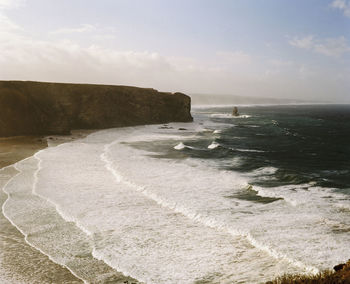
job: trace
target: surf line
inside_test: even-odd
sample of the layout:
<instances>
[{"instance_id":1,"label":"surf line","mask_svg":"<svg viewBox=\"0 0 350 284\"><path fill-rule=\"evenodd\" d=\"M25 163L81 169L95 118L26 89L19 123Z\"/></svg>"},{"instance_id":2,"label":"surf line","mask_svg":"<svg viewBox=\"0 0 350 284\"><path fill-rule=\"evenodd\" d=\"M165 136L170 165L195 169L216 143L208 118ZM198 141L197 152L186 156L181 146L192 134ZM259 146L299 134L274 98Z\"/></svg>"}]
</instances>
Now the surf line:
<instances>
[{"instance_id":1,"label":"surf line","mask_svg":"<svg viewBox=\"0 0 350 284\"><path fill-rule=\"evenodd\" d=\"M94 239L95 238L95 234L84 227L79 221L72 217L64 213L60 206L51 200L51 199L44 196L37 192L37 186L39 178L38 176L42 168L42 159L39 157L40 153L48 149L43 149L35 154L34 156L38 161L38 165L37 169L34 174L34 180L32 190L32 194L47 202L53 206L58 214L67 222L72 223L79 229L86 234L88 239L90 240L91 250L91 256L95 259L103 262L107 266L119 273L123 274L126 277L131 277L135 279L137 283L143 283L131 275L127 273L123 272L119 269L115 269L114 267L110 265L102 258L97 255L96 251L96 247ZM65 267L75 276L80 279L86 284L90 283L89 281L82 278L77 275L77 274L64 264L59 263L54 261L54 262L59 264ZM66 144L70 144L72 142L67 142L69 143L65 143L55 146L54 148L64 147ZM76 143L87 144L82 142L76 142L78 141L72 143Z\"/></svg>"},{"instance_id":2,"label":"surf line","mask_svg":"<svg viewBox=\"0 0 350 284\"><path fill-rule=\"evenodd\" d=\"M285 255L265 245L261 244L248 232L240 231L229 227L225 224L214 219L214 218L203 216L197 212L193 212L187 208L184 207L173 202L168 202L157 195L149 191L145 186L137 185L121 175L112 165L115 164L107 157L111 147L121 142L120 140L116 140L111 143L104 146L104 150L100 157L105 164L106 169L112 173L117 183L123 183L128 186L141 193L146 197L154 201L159 205L164 208L170 209L177 213L179 213L186 217L203 225L232 235L233 236L238 236L245 237L249 243L257 249L265 252L277 260L283 260L300 269L312 274L316 274L320 271L315 267L306 265L300 261L292 259Z\"/></svg>"},{"instance_id":3,"label":"surf line","mask_svg":"<svg viewBox=\"0 0 350 284\"><path fill-rule=\"evenodd\" d=\"M9 201L10 197L10 193L6 191L6 188L11 181L18 176L24 172L18 168L18 164L34 157L35 155L24 159L12 165L5 167L6 168L13 167L19 172L12 177L7 182L2 189L5 194L7 195L7 199L5 201L2 206L2 213L7 220L21 233L24 237L25 242L31 247L38 251L42 254L46 256L54 263L63 267L64 267L78 279L82 281L86 284L88 284L88 282L77 275L68 267L64 264L61 263L57 261L50 255L46 253L41 249L33 244L28 240L28 234L25 233L18 225L14 223L12 219L6 214L5 209L6 203ZM36 173L39 169L39 166L37 166ZM4 168L0 170L2 171Z\"/></svg>"},{"instance_id":4,"label":"surf line","mask_svg":"<svg viewBox=\"0 0 350 284\"><path fill-rule=\"evenodd\" d=\"M56 204L49 199L37 193L36 189L38 181L38 175L42 168L41 164L42 160L37 156L50 148L57 148L62 147L66 144L72 143L67 141L67 143L63 143L56 146L47 148L40 150L33 155L4 168L0 170L1 171L9 167L13 167L19 172L11 178L5 185L2 190L7 194L7 198L2 207L2 212L5 217L24 237L25 242L30 246L41 253L49 258L52 262L65 268L69 271L78 279L79 279L86 284L89 284L89 281L79 276L71 269L65 264L58 261L49 254L44 251L40 248L31 243L28 239L28 235L16 224L13 221L10 217L6 215L5 211L5 207L10 198L10 193L6 191L7 185L15 178L24 172L17 166L21 163L34 158L38 161L36 165L36 169L33 175L34 180L33 180L31 193L38 198L47 202L54 207L57 213L67 222L74 223L77 227L79 229L89 236L87 237L91 239L91 233L73 219L65 215Z\"/></svg>"}]
</instances>

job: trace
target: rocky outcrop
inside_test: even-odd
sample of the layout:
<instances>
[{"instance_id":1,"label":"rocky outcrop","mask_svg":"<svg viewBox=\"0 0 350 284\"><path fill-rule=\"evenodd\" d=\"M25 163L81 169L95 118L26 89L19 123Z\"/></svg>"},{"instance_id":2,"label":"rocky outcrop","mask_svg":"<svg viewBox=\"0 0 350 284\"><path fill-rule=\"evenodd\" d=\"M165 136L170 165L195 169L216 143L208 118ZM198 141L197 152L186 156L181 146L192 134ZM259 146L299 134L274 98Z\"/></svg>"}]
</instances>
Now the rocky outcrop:
<instances>
[{"instance_id":1,"label":"rocky outcrop","mask_svg":"<svg viewBox=\"0 0 350 284\"><path fill-rule=\"evenodd\" d=\"M335 271L333 278L334 282L332 283L345 283L350 284L350 260L348 260L347 263L337 265L333 268Z\"/></svg>"},{"instance_id":2,"label":"rocky outcrop","mask_svg":"<svg viewBox=\"0 0 350 284\"><path fill-rule=\"evenodd\" d=\"M350 284L350 259L348 262L344 263L334 266L333 270L326 270L319 273L315 275L304 275L300 274L290 275L284 275L272 281L265 282L268 284Z\"/></svg>"},{"instance_id":3,"label":"rocky outcrop","mask_svg":"<svg viewBox=\"0 0 350 284\"><path fill-rule=\"evenodd\" d=\"M239 116L238 109L237 107L234 107L232 112L232 116Z\"/></svg>"},{"instance_id":4,"label":"rocky outcrop","mask_svg":"<svg viewBox=\"0 0 350 284\"><path fill-rule=\"evenodd\" d=\"M73 129L97 129L148 124L153 124L171 122L184 122L193 121L190 113L191 103L190 97L180 93L165 93L152 89L123 86L80 84L50 83L23 81L0 81L0 136L30 135L37 134L67 134Z\"/></svg>"}]
</instances>

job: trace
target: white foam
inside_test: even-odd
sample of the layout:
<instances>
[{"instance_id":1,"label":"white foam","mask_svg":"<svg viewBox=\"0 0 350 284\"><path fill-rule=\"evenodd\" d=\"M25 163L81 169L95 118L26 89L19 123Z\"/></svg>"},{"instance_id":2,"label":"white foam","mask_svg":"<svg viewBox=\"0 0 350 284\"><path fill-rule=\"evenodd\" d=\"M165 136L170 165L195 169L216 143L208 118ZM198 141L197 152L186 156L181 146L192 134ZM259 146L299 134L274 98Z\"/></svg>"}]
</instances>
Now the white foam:
<instances>
[{"instance_id":1,"label":"white foam","mask_svg":"<svg viewBox=\"0 0 350 284\"><path fill-rule=\"evenodd\" d=\"M210 278L220 282L237 282L254 283L258 279L247 266L247 262L265 272L263 279L268 280L280 270L287 271L296 271L296 267L287 264L285 260L277 260L251 245L244 230L234 230L228 227L224 220L218 220L201 209L205 200L198 195L198 189L194 188L192 195L190 188L184 187L185 181L177 180L178 186L174 184L168 188L164 188L163 179L175 169L182 171L184 165L167 161L150 170L150 176L144 176L147 172L146 167L156 165L149 164L149 159L139 154L147 152L134 149L120 142L131 140L141 140L143 132L138 135L136 129L106 131L91 135L81 143L70 143L40 152L36 157L41 160L41 167L37 174L36 193L50 201L67 219L71 220L81 228L90 232L94 242L93 255L118 270L148 283L192 283L197 280ZM140 177L147 178L147 184L152 179L156 182L155 170L160 166L164 168L158 186L153 189L147 186L139 185L140 179L134 180L126 178L124 170L118 171L124 162L126 171L140 171ZM204 174L189 166L185 166L189 173ZM193 207L189 206L196 197L200 205ZM203 190L203 195L209 197L210 187ZM223 204L224 208L232 205L228 198ZM187 193L188 203L182 204L182 199ZM243 272L238 275L232 275L232 270ZM170 182L175 182L175 176L168 176ZM116 142L107 145L106 141L113 141L118 138ZM162 187L165 195L158 192ZM139 165L144 161L146 168ZM132 154L138 154L136 161ZM144 128L148 132L152 128ZM177 178L182 173L178 171ZM210 181L209 175L205 180ZM163 167L169 163L169 167Z\"/></svg>"},{"instance_id":2,"label":"white foam","mask_svg":"<svg viewBox=\"0 0 350 284\"><path fill-rule=\"evenodd\" d=\"M235 151L244 152L252 152L261 153L266 151L253 149L249 149L233 148L229 148Z\"/></svg>"},{"instance_id":3,"label":"white foam","mask_svg":"<svg viewBox=\"0 0 350 284\"><path fill-rule=\"evenodd\" d=\"M349 219L348 213L340 211L338 203L347 204L344 195L337 195L330 189L326 190L306 184L298 187L254 188L259 196L284 198L270 203L255 202L243 197L250 179L231 171L218 170L210 167L207 161L199 159L159 159L150 157L148 152L130 147L127 143L144 140L146 144L162 139L185 141L187 133L170 135L154 126L99 131L78 143L68 143L59 147L41 151L37 156L41 161L41 167L37 174L36 193L53 203L62 215L90 233L93 246L93 255L116 269L147 283L191 283L201 280L223 283L255 283L272 279L280 273L297 272L315 272L320 269L329 267L349 257L343 247L350 243L346 234L332 234L330 230L343 226ZM264 169L260 171L266 174L273 173L274 169ZM19 182L27 182L23 177Z\"/></svg>"},{"instance_id":4,"label":"white foam","mask_svg":"<svg viewBox=\"0 0 350 284\"><path fill-rule=\"evenodd\" d=\"M220 144L214 141L209 145L208 146L207 148L210 149L214 149L220 146Z\"/></svg>"},{"instance_id":5,"label":"white foam","mask_svg":"<svg viewBox=\"0 0 350 284\"><path fill-rule=\"evenodd\" d=\"M200 172L200 165L190 169L183 165L169 161L163 161L146 158L140 158L141 152L135 153L126 149L120 150L120 144L117 149L112 149L117 152L112 157L115 162L119 161L124 166L118 169L119 174L126 176L135 183L152 190L152 194L156 194L157 198L161 198L163 204L172 208L182 208L181 213L196 220L202 220L206 225L213 224L213 219L201 219L201 210L212 213L215 220L225 220L224 224L230 228L245 228L243 235L251 235L256 246L267 247L271 254L280 256L300 264L305 261L310 266L325 268L347 257L335 241L330 241L335 237L327 233L329 228L317 226L320 215L329 213L329 209L325 199L326 195L334 194L330 188L328 193L323 189L314 189L307 183L309 194L302 185L300 189L283 187L270 189L258 189L259 195L268 197L283 198L286 202L276 202L266 205L253 204L239 200L236 208L237 212L235 220L228 219L229 206L225 207L221 198L230 191L234 192L243 187L234 181L240 180L239 176L232 176L233 172ZM319 257L319 247L320 239L329 249L328 253L332 254L331 258ZM147 171L138 170L137 175L133 174L132 167L135 163L146 167ZM118 151L129 152L127 157L134 157L126 163ZM269 168L262 170L266 173L273 173L276 169ZM161 177L152 175L152 173L163 172ZM222 227L222 222L215 223L218 228ZM289 234L284 234L283 230L288 227ZM308 228L315 226L315 230L311 233ZM260 224L266 224L268 230L262 228ZM337 238L343 240L345 236L337 236ZM221 214L215 215L219 209ZM216 179L206 178L212 176ZM159 184L163 185L158 190ZM333 204L338 204L336 199ZM300 249L303 245L307 248ZM182 179L186 182L178 182ZM247 216L245 212L251 212ZM310 246L309 242L315 242ZM188 182L193 179L194 183ZM173 203L168 200L174 199ZM295 206L299 207L296 212ZM292 235L289 230L294 231ZM266 207L271 207L268 211ZM279 241L274 241L275 237ZM195 200L194 204L191 200Z\"/></svg>"},{"instance_id":6,"label":"white foam","mask_svg":"<svg viewBox=\"0 0 350 284\"><path fill-rule=\"evenodd\" d=\"M235 119L248 118L252 117L251 115L247 115L243 114L238 116L234 116L231 114L215 113L213 114L211 114L210 117L217 118L226 118Z\"/></svg>"},{"instance_id":7,"label":"white foam","mask_svg":"<svg viewBox=\"0 0 350 284\"><path fill-rule=\"evenodd\" d=\"M25 242L32 247L39 251L43 254L48 256L50 260L56 263L64 266L74 275L85 282L85 280L81 278L70 269L69 267L65 266L63 259L58 260L53 257L40 247L35 245L35 242L32 242L29 238L29 234L36 233L30 230L39 230L36 228L29 228L30 224L27 224L29 218L23 218L22 214L26 214L26 206L22 205L23 201L21 202L16 202L16 196L18 193L20 197L26 190L30 193L34 180L32 174L35 170L35 160L33 157L29 157L13 165L18 172L13 178L9 180L7 184L4 186L3 191L8 195L8 199L3 203L2 208L3 215L9 220L11 224L17 228L24 236ZM24 177L27 181L29 178L29 182L19 187L16 180ZM26 198L25 202L30 204L32 200L30 198ZM26 172L22 167L22 165L28 165ZM21 219L25 220L17 220L19 215ZM25 222L26 223L17 222L19 221Z\"/></svg>"},{"instance_id":8,"label":"white foam","mask_svg":"<svg viewBox=\"0 0 350 284\"><path fill-rule=\"evenodd\" d=\"M174 147L175 150L182 150L186 148L193 148L184 144L182 143L184 142L181 142L175 146Z\"/></svg>"},{"instance_id":9,"label":"white foam","mask_svg":"<svg viewBox=\"0 0 350 284\"><path fill-rule=\"evenodd\" d=\"M74 275L85 283L92 282L97 283L106 279L110 279L116 276L120 278L120 274L114 271L104 263L95 259L91 255L93 248L91 242L92 240L73 223L61 218L68 216L64 210L56 210L61 209L50 200L41 198L38 194L34 194L35 188L40 187L40 172L43 170L42 165L42 161L39 157L41 152L48 151L48 149L37 152L36 157L30 157L15 164L15 168L20 172L12 178L4 188L4 192L8 194L8 198L2 207L4 216L23 234L27 243L34 248L50 258L50 260L65 267Z\"/></svg>"},{"instance_id":10,"label":"white foam","mask_svg":"<svg viewBox=\"0 0 350 284\"><path fill-rule=\"evenodd\" d=\"M259 177L263 177L267 175L270 176L274 174L278 171L278 168L268 166L270 167L262 167L250 172L251 173L245 174L248 176Z\"/></svg>"}]
</instances>

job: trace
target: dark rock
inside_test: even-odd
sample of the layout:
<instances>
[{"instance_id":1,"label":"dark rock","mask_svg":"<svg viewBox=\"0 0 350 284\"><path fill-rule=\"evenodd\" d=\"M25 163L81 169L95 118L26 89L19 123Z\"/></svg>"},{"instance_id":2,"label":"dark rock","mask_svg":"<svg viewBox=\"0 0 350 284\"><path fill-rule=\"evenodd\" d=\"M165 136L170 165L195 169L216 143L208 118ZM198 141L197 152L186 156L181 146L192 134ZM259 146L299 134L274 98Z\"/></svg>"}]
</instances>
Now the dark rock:
<instances>
[{"instance_id":1,"label":"dark rock","mask_svg":"<svg viewBox=\"0 0 350 284\"><path fill-rule=\"evenodd\" d=\"M343 264L339 264L333 267L333 268L335 271L339 271L343 269L344 268L346 264L342 263Z\"/></svg>"},{"instance_id":2,"label":"dark rock","mask_svg":"<svg viewBox=\"0 0 350 284\"><path fill-rule=\"evenodd\" d=\"M179 128L177 129L183 131L184 130L188 130L185 128Z\"/></svg>"},{"instance_id":3,"label":"dark rock","mask_svg":"<svg viewBox=\"0 0 350 284\"><path fill-rule=\"evenodd\" d=\"M154 124L172 122L188 122L193 120L190 113L191 98L181 93L163 93L153 89L121 86L81 84L48 83L25 81L0 81L0 136L55 134L69 134L72 129L97 129L148 124Z\"/></svg>"},{"instance_id":4,"label":"dark rock","mask_svg":"<svg viewBox=\"0 0 350 284\"><path fill-rule=\"evenodd\" d=\"M238 109L237 107L234 107L232 113L233 116L239 116Z\"/></svg>"}]
</instances>

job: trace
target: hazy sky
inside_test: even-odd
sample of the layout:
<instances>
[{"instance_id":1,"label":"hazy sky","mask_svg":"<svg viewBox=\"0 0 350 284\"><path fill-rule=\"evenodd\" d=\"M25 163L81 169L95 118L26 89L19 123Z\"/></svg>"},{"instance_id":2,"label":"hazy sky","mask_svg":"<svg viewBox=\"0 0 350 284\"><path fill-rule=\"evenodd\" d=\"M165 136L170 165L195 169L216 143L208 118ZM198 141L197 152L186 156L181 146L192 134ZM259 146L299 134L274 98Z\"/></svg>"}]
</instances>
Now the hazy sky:
<instances>
[{"instance_id":1,"label":"hazy sky","mask_svg":"<svg viewBox=\"0 0 350 284\"><path fill-rule=\"evenodd\" d=\"M350 0L26 0L0 0L0 79L7 80L11 79L66 82L101 83L131 85L151 87L164 91L181 91L187 93L226 94L270 97L350 101Z\"/></svg>"}]
</instances>

